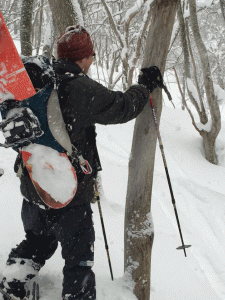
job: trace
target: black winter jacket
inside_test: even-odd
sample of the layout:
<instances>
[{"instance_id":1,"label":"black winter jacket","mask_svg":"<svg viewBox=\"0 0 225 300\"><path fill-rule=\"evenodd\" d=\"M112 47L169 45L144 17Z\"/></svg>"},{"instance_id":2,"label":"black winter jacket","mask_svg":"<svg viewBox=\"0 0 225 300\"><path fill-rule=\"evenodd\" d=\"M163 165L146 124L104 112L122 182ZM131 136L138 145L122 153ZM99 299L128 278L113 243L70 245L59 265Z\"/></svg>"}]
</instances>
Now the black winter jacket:
<instances>
[{"instance_id":1,"label":"black winter jacket","mask_svg":"<svg viewBox=\"0 0 225 300\"><path fill-rule=\"evenodd\" d=\"M89 162L93 170L92 174L86 176L76 168L78 175L78 188L75 197L68 206L82 205L86 203L90 203L94 197L94 181L98 172L101 168L97 150L95 136L96 138L95 127L96 123L105 125L112 124L125 123L135 118L143 109L149 97L149 91L143 86L135 85L128 89L125 93L117 91L112 91L103 86L82 73L81 69L77 64L62 60L57 60L53 63L58 85L58 92L60 104L63 116L71 141L82 154L85 159Z\"/></svg>"}]
</instances>

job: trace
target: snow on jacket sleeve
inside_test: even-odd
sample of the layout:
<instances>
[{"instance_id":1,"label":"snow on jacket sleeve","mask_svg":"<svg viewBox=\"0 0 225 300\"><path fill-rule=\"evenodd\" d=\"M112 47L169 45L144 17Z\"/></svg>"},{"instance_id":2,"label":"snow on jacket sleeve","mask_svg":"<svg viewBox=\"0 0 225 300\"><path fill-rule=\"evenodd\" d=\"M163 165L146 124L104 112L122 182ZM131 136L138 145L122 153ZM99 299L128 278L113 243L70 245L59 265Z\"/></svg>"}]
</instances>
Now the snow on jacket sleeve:
<instances>
[{"instance_id":1,"label":"snow on jacket sleeve","mask_svg":"<svg viewBox=\"0 0 225 300\"><path fill-rule=\"evenodd\" d=\"M97 123L105 125L112 124L124 123L136 118L143 109L149 98L149 91L143 86L135 85L128 89L126 92L112 91L103 86L97 82L87 77L81 77L69 83L69 91L70 113L73 114L73 108L74 110L74 115L82 116L82 122L86 123L86 126ZM79 111L78 114L75 112Z\"/></svg>"}]
</instances>

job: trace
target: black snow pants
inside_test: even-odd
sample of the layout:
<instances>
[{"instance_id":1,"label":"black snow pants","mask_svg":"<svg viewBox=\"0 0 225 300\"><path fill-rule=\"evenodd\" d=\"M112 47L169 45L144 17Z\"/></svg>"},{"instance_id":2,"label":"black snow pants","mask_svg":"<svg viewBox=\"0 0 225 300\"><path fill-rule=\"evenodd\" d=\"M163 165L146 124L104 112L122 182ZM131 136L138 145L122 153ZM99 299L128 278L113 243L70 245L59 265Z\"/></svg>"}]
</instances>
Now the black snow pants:
<instances>
[{"instance_id":1,"label":"black snow pants","mask_svg":"<svg viewBox=\"0 0 225 300\"><path fill-rule=\"evenodd\" d=\"M32 259L36 263L43 267L46 260L52 256L56 250L60 241L62 248L62 256L65 261L65 265L63 269L63 290L62 295L63 299L69 300L73 299L92 300L96 300L95 276L92 270L94 259L94 243L95 237L92 219L92 211L90 205L67 207L57 210L44 210L32 203L24 200L22 210L22 218L24 227L26 234L26 239L11 252L9 257Z\"/></svg>"}]
</instances>

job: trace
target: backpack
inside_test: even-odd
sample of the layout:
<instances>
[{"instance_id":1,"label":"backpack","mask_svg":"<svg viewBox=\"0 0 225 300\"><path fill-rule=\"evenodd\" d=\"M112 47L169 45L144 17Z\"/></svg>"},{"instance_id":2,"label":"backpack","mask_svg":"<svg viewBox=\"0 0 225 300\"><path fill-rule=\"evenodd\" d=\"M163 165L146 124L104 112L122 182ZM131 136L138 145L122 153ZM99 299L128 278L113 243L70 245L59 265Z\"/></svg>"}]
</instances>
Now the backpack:
<instances>
[{"instance_id":1,"label":"backpack","mask_svg":"<svg viewBox=\"0 0 225 300\"><path fill-rule=\"evenodd\" d=\"M79 151L71 142L63 120L56 87L55 80L54 71L49 60L45 57L41 56L34 57L22 57L22 60L35 89L39 90L35 95L21 102L11 101L4 103L2 114L5 119L0 126L3 131L9 136L6 140L6 144L0 146L12 147L21 153L23 160L28 162L27 155L28 148L31 147L31 141L38 145L43 145L60 153L67 155L72 165L75 166L75 173L80 168L84 174L89 175L92 171L91 167ZM44 199L43 191L36 186L35 189L41 197L44 203L53 208L60 208L64 206L53 203L52 199ZM29 163L26 164L27 169L23 168L23 171L28 172L34 184L32 177L32 171L29 171ZM32 194L32 200L40 197L34 197L35 191ZM17 150L23 146L22 151ZM35 200L39 205L41 201ZM25 196L22 187L22 194ZM72 194L74 198L75 193ZM77 181L76 188L77 190Z\"/></svg>"}]
</instances>

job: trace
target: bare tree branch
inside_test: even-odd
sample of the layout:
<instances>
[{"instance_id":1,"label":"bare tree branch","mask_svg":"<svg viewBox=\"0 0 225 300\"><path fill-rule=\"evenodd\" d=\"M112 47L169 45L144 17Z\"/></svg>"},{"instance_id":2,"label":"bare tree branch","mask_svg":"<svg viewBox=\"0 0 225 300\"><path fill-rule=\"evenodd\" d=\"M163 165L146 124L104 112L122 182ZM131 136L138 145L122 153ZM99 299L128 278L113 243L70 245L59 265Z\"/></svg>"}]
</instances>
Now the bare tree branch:
<instances>
[{"instance_id":1,"label":"bare tree branch","mask_svg":"<svg viewBox=\"0 0 225 300\"><path fill-rule=\"evenodd\" d=\"M200 117L201 115L203 116L201 119L202 123L205 124L206 124L208 120L205 111L205 109L201 94L198 82L196 66L193 53L191 46L189 35L189 31L188 22L186 22L186 34L188 45L190 55L192 63L194 76L196 89L197 89L198 97L199 97L200 107L199 106L198 102L192 96L191 98L192 102L196 109Z\"/></svg>"},{"instance_id":2,"label":"bare tree branch","mask_svg":"<svg viewBox=\"0 0 225 300\"><path fill-rule=\"evenodd\" d=\"M115 21L111 12L105 0L101 0L102 3L106 11L109 18L109 21L115 34L117 37L120 44L123 49L124 47L124 43L123 39L121 35L117 29L115 22Z\"/></svg>"},{"instance_id":3,"label":"bare tree branch","mask_svg":"<svg viewBox=\"0 0 225 300\"><path fill-rule=\"evenodd\" d=\"M225 22L225 0L220 0L220 5L222 13L222 14Z\"/></svg>"},{"instance_id":4,"label":"bare tree branch","mask_svg":"<svg viewBox=\"0 0 225 300\"><path fill-rule=\"evenodd\" d=\"M138 36L137 41L136 51L134 56L131 62L131 68L128 75L128 86L132 85L133 72L134 72L137 62L139 59L141 55L141 49L143 38L147 30L148 26L150 22L151 11L151 7L150 3L153 1L148 1L146 6L146 10L144 18L144 22Z\"/></svg>"},{"instance_id":5,"label":"bare tree branch","mask_svg":"<svg viewBox=\"0 0 225 300\"><path fill-rule=\"evenodd\" d=\"M176 70L176 69L174 66L173 68L177 82L180 93L182 98L182 102L185 107L187 110L192 120L192 123L195 129L200 133L200 131L195 122L194 116L193 115L186 102L186 99L185 99L183 91L182 91L178 76Z\"/></svg>"}]
</instances>

